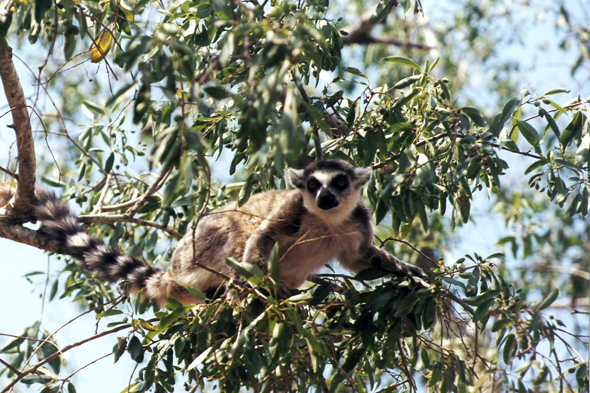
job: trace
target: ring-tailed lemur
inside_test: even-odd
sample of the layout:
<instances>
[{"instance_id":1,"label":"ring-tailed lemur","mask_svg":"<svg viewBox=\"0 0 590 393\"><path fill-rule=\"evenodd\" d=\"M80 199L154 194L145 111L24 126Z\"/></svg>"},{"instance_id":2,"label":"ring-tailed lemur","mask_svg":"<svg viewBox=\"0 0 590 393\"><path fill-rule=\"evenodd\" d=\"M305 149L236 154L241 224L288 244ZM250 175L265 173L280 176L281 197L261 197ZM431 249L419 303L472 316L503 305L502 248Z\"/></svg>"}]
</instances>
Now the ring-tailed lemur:
<instances>
[{"instance_id":1,"label":"ring-tailed lemur","mask_svg":"<svg viewBox=\"0 0 590 393\"><path fill-rule=\"evenodd\" d=\"M368 210L361 201L362 189L370 179L371 169L356 168L342 161L325 160L310 164L303 170L288 169L289 179L293 189L266 192L254 195L241 208L234 202L204 217L194 231L189 231L178 244L173 254L170 267L165 271L153 267L138 258L122 254L119 250L107 247L99 238L88 235L68 207L67 203L46 190L37 190L34 214L43 224L43 230L67 253L82 261L84 267L111 282L126 280L134 292L144 288L144 295L162 305L171 297L185 304L197 302L184 288L191 287L207 292L223 284L223 276L235 277L235 272L225 263L228 257L257 265L264 270L274 245L279 243L280 279L289 288L297 288L311 275L331 260L336 258L347 269L356 272L375 266L398 276L412 274L425 277L421 269L400 261L387 252L373 245L373 234Z\"/></svg>"}]
</instances>

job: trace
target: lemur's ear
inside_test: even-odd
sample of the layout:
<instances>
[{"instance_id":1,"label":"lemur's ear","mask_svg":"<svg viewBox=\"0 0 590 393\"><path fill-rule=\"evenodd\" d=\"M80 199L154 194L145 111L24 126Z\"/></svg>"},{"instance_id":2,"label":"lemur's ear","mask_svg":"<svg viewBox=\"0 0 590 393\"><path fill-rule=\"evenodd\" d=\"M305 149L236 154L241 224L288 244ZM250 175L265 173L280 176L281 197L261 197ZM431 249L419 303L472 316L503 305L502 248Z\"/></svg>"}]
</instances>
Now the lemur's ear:
<instances>
[{"instance_id":1,"label":"lemur's ear","mask_svg":"<svg viewBox=\"0 0 590 393\"><path fill-rule=\"evenodd\" d=\"M296 170L298 169L289 168L288 171L288 182L290 187L293 188L305 189L304 173L304 169Z\"/></svg>"},{"instance_id":2,"label":"lemur's ear","mask_svg":"<svg viewBox=\"0 0 590 393\"><path fill-rule=\"evenodd\" d=\"M370 168L357 168L355 170L354 169L357 179L356 183L357 187L361 187L365 185L371 178L372 173L372 169Z\"/></svg>"}]
</instances>

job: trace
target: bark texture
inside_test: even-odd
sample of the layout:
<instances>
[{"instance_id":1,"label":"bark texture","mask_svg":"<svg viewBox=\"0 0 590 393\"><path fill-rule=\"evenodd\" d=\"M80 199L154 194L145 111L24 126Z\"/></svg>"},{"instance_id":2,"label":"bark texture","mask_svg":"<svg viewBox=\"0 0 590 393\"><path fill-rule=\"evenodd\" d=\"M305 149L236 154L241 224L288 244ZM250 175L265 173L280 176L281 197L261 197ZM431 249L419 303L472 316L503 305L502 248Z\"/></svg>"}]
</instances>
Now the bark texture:
<instances>
[{"instance_id":1,"label":"bark texture","mask_svg":"<svg viewBox=\"0 0 590 393\"><path fill-rule=\"evenodd\" d=\"M19 179L16 192L13 203L8 206L7 214L10 218L21 221L27 221L31 213L35 187L36 178L35 174L36 168L36 159L31 124L25 97L13 61L11 48L0 45L0 77L12 116L13 122L12 128L15 129L18 154L18 167Z\"/></svg>"}]
</instances>

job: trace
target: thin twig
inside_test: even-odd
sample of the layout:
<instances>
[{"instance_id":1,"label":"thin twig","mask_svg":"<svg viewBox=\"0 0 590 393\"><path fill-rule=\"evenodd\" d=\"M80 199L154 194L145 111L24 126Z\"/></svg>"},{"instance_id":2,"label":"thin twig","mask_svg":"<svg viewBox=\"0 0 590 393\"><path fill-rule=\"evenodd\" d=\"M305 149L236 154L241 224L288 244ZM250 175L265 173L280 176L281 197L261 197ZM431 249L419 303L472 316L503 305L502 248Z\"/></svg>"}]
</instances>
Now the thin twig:
<instances>
[{"instance_id":1,"label":"thin twig","mask_svg":"<svg viewBox=\"0 0 590 393\"><path fill-rule=\"evenodd\" d=\"M473 316L473 315L475 311L467 304L461 299L459 298L451 292L447 290L448 291L443 292L443 295L454 301L462 306L467 312Z\"/></svg>"},{"instance_id":2,"label":"thin twig","mask_svg":"<svg viewBox=\"0 0 590 393\"><path fill-rule=\"evenodd\" d=\"M76 374L82 370L103 359L113 354L112 352L108 352L110 353L105 354L81 367L76 370L65 378L63 380L62 384L62 388L66 381L70 379Z\"/></svg>"},{"instance_id":3,"label":"thin twig","mask_svg":"<svg viewBox=\"0 0 590 393\"><path fill-rule=\"evenodd\" d=\"M41 361L35 365L23 372L4 389L1 393L6 393L10 391L14 385L15 385L21 380L28 375L35 372L39 368L57 358L66 352L72 349L94 340L108 335L114 333L133 327L133 324L126 324L114 328L109 330L104 331L72 344L68 345L49 356L45 358ZM157 318L152 318L154 319L148 320L148 322L157 321Z\"/></svg>"},{"instance_id":4,"label":"thin twig","mask_svg":"<svg viewBox=\"0 0 590 393\"><path fill-rule=\"evenodd\" d=\"M17 376L17 377L22 375L21 374L20 371L19 371L11 365L0 358L0 363L2 364Z\"/></svg>"},{"instance_id":5,"label":"thin twig","mask_svg":"<svg viewBox=\"0 0 590 393\"><path fill-rule=\"evenodd\" d=\"M94 207L91 213L92 214L96 214L102 212L102 205L109 189L112 176L111 172L106 177L105 184L102 190L96 205Z\"/></svg>"},{"instance_id":6,"label":"thin twig","mask_svg":"<svg viewBox=\"0 0 590 393\"><path fill-rule=\"evenodd\" d=\"M19 175L1 166L0 167L0 171L5 173L17 180L19 180Z\"/></svg>"},{"instance_id":7,"label":"thin twig","mask_svg":"<svg viewBox=\"0 0 590 393\"><path fill-rule=\"evenodd\" d=\"M376 235L375 237L381 242L382 245L388 241L390 240L394 241L399 242L406 245L416 252L420 254L420 255L431 263L434 267L438 267L438 264L428 256L410 243L404 240L392 237L389 237L383 240L379 239Z\"/></svg>"},{"instance_id":8,"label":"thin twig","mask_svg":"<svg viewBox=\"0 0 590 393\"><path fill-rule=\"evenodd\" d=\"M145 194L139 198L132 208L127 213L131 216L135 215L136 213L140 211L147 201L149 197L159 190L165 182L167 177L168 177L172 170L170 168L167 172L162 172L152 185L150 186Z\"/></svg>"}]
</instances>

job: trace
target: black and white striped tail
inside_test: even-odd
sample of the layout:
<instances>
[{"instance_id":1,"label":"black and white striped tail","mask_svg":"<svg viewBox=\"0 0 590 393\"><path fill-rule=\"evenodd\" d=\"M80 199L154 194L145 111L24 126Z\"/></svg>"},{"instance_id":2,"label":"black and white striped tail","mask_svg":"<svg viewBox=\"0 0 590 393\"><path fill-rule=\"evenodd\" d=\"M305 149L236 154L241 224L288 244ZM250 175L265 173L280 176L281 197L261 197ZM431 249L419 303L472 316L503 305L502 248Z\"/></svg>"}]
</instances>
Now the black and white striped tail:
<instances>
[{"instance_id":1,"label":"black and white striped tail","mask_svg":"<svg viewBox=\"0 0 590 393\"><path fill-rule=\"evenodd\" d=\"M53 192L38 188L35 194L34 215L43 225L42 230L68 254L82 261L84 268L96 274L99 279L114 282L121 280L126 280L134 291L144 288L148 279L162 271L154 268L138 258L124 255L117 249L108 247L97 237L88 235L84 228L78 224L77 220L70 210L66 202L58 198Z\"/></svg>"}]
</instances>

